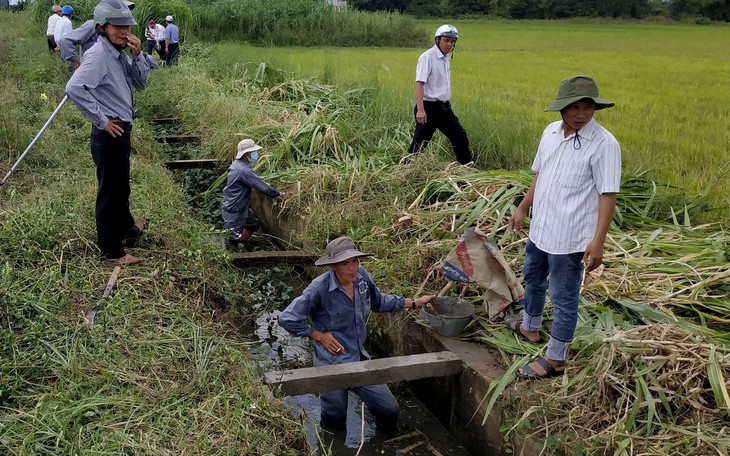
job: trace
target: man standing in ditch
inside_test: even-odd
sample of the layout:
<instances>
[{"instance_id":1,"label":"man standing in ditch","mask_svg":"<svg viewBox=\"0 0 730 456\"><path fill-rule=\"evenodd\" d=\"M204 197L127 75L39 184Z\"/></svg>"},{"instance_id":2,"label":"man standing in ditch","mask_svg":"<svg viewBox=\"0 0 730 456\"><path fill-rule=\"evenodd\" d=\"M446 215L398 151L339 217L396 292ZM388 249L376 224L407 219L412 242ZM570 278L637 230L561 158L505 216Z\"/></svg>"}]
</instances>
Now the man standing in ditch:
<instances>
[{"instance_id":1,"label":"man standing in ditch","mask_svg":"<svg viewBox=\"0 0 730 456\"><path fill-rule=\"evenodd\" d=\"M132 87L141 88L145 87L150 68L141 53L141 41L131 33L131 26L137 24L129 8L120 0L104 0L95 6L94 15L98 40L86 53L80 66L73 74L66 87L66 93L92 125L90 143L91 151L96 167L98 186L95 213L98 240L102 258L119 265L129 265L139 263L142 259L126 253L124 246L125 242L136 240L142 233L144 220L135 221L129 209L131 133L134 112ZM124 51L128 46L133 54L131 59Z\"/></svg>"},{"instance_id":2,"label":"man standing in ditch","mask_svg":"<svg viewBox=\"0 0 730 456\"><path fill-rule=\"evenodd\" d=\"M450 63L459 35L457 29L452 25L446 24L439 27L435 33L435 45L420 56L416 68L416 105L414 109L416 125L412 142L409 149L409 154L417 154L425 148L437 129L447 136L452 145L457 161L461 164L466 164L472 161L472 155L469 146L468 136L452 109L450 101L451 95Z\"/></svg>"},{"instance_id":3,"label":"man standing in ditch","mask_svg":"<svg viewBox=\"0 0 730 456\"><path fill-rule=\"evenodd\" d=\"M180 33L179 28L175 25L173 16L169 15L165 17L167 25L165 28L165 44L166 66L177 64L179 52L179 39Z\"/></svg>"},{"instance_id":4,"label":"man standing in ditch","mask_svg":"<svg viewBox=\"0 0 730 456\"><path fill-rule=\"evenodd\" d=\"M360 266L360 258L371 256L358 250L350 237L340 237L330 242L326 247L326 254L314 263L318 266L328 266L329 270L313 280L300 296L293 301L279 316L278 321L281 326L294 336L311 338L314 342L314 366L332 365L367 360L371 357L364 347L367 332L366 323L371 311L394 313L404 308L413 309L419 308L432 300L434 296L423 296L417 299L382 293L364 268ZM399 405L386 384L350 388L359 396L376 418L376 423L381 432L396 433ZM322 426L334 430L344 430L346 426L348 388L320 394Z\"/></svg>"},{"instance_id":5,"label":"man standing in ditch","mask_svg":"<svg viewBox=\"0 0 730 456\"><path fill-rule=\"evenodd\" d=\"M528 342L539 343L547 291L554 310L554 316L546 354L521 368L519 374L522 378L539 379L563 374L565 367L569 345L573 338L577 323L580 289L583 279L583 270L590 272L602 263L604 244L614 211L621 178L621 154L619 144L612 134L596 122L593 116L595 111L613 107L614 103L600 98L596 83L589 76L574 76L561 82L556 99L545 111L560 111L562 120L552 123L544 130L532 167L536 175L525 196L508 223L513 232L518 230L527 211L532 207L532 215L523 270L525 285L524 308L521 317L505 321L509 329Z\"/></svg>"}]
</instances>

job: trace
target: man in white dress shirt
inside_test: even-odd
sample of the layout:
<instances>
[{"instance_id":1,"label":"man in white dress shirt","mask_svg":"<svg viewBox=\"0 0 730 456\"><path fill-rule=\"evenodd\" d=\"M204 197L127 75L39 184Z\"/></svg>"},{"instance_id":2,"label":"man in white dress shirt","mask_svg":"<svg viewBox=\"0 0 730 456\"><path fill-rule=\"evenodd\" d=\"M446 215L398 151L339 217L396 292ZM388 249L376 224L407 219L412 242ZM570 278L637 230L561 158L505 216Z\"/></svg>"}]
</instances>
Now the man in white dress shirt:
<instances>
[{"instance_id":1,"label":"man in white dress shirt","mask_svg":"<svg viewBox=\"0 0 730 456\"><path fill-rule=\"evenodd\" d=\"M532 213L523 272L525 287L522 316L505 321L509 328L521 338L531 343L541 343L540 333L547 291L554 311L554 316L546 354L523 367L519 373L522 378L539 379L563 374L569 345L573 338L577 322L579 299L584 270L590 272L602 263L604 244L614 211L621 178L621 154L619 144L612 134L593 119L594 111L612 107L614 103L600 98L596 82L588 76L575 76L562 81L556 99L545 111L560 111L562 120L552 123L544 130L532 167L536 175L526 194L508 223L513 232L518 230L527 211L532 206Z\"/></svg>"},{"instance_id":2,"label":"man in white dress shirt","mask_svg":"<svg viewBox=\"0 0 730 456\"><path fill-rule=\"evenodd\" d=\"M451 143L458 162L463 165L472 161L467 134L454 113L451 107L450 53L452 53L459 35L457 30L453 25L445 24L438 28L435 34L435 45L419 57L416 69L416 105L414 109L416 124L413 140L409 149L409 154L416 154L425 148L437 129L447 136Z\"/></svg>"}]
</instances>

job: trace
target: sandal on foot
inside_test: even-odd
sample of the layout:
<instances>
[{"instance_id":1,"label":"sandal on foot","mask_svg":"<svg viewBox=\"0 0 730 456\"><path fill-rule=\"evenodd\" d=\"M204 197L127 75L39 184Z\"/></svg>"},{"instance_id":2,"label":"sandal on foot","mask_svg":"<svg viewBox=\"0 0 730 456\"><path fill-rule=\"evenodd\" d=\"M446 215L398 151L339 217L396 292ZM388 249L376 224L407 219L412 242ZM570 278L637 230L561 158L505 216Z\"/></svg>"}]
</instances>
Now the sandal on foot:
<instances>
[{"instance_id":1,"label":"sandal on foot","mask_svg":"<svg viewBox=\"0 0 730 456\"><path fill-rule=\"evenodd\" d=\"M518 373L519 377L522 379L536 380L564 375L564 369L558 370L552 365L547 360L544 356L532 361L537 363L545 370L545 374L540 374L528 364L522 367Z\"/></svg>"},{"instance_id":2,"label":"sandal on foot","mask_svg":"<svg viewBox=\"0 0 730 456\"><path fill-rule=\"evenodd\" d=\"M522 318L517 317L508 319L504 322L509 329L513 332L520 338L528 343L537 344L541 343L542 340L541 337L536 341L530 339L522 332L521 328Z\"/></svg>"}]
</instances>

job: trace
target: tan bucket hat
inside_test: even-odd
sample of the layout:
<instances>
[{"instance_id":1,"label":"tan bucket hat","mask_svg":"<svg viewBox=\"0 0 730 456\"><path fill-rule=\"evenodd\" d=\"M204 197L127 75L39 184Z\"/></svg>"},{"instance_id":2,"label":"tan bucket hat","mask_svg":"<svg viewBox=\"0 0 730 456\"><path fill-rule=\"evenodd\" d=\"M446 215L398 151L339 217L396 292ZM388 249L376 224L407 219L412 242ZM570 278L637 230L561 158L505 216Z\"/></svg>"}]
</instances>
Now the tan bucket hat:
<instances>
[{"instance_id":1,"label":"tan bucket hat","mask_svg":"<svg viewBox=\"0 0 730 456\"><path fill-rule=\"evenodd\" d=\"M327 244L325 251L326 254L315 262L315 265L322 266L334 264L355 257L363 257L372 256L373 254L364 253L359 251L350 237L344 236L336 239Z\"/></svg>"}]
</instances>

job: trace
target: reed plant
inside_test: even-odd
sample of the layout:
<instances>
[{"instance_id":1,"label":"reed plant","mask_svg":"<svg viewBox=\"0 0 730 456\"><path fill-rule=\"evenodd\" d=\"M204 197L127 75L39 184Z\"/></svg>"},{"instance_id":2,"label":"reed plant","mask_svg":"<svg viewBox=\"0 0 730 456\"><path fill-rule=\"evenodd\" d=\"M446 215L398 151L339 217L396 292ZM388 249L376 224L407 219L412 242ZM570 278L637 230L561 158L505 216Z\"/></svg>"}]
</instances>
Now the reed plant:
<instances>
[{"instance_id":1,"label":"reed plant","mask_svg":"<svg viewBox=\"0 0 730 456\"><path fill-rule=\"evenodd\" d=\"M262 45L335 46L355 47L360 46L402 46L417 45L426 41L426 34L415 26L415 21L410 17L396 13L367 13L354 10L336 11L324 1L314 0L290 0L268 3L251 0L223 0L214 2L197 2L193 6L197 20L196 32L202 39L245 41Z\"/></svg>"}]
</instances>

